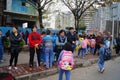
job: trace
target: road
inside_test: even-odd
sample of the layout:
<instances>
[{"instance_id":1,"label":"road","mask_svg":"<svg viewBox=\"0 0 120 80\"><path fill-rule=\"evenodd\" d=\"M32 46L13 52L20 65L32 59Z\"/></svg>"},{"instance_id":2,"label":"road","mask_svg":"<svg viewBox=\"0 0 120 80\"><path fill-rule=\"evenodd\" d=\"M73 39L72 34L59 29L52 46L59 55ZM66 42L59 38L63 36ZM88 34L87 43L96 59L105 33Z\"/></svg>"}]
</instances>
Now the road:
<instances>
[{"instance_id":1,"label":"road","mask_svg":"<svg viewBox=\"0 0 120 80\"><path fill-rule=\"evenodd\" d=\"M23 51L19 53L18 62L18 64L24 64L29 62L29 52L26 51L26 52ZM10 55L10 53L8 56L8 53L4 53L4 55L5 61L2 63L0 63L0 67L4 66L8 66L9 65Z\"/></svg>"},{"instance_id":2,"label":"road","mask_svg":"<svg viewBox=\"0 0 120 80\"><path fill-rule=\"evenodd\" d=\"M92 66L84 68L79 68L72 71L71 76L71 80L120 80L120 57L117 58L109 61L108 60L105 64L105 70L103 74L102 74L98 72L98 68L97 64L95 64ZM39 80L54 80L52 79L57 80L58 80L58 74L52 76L50 76L46 78L38 79ZM65 80L65 76L64 79L62 80Z\"/></svg>"}]
</instances>

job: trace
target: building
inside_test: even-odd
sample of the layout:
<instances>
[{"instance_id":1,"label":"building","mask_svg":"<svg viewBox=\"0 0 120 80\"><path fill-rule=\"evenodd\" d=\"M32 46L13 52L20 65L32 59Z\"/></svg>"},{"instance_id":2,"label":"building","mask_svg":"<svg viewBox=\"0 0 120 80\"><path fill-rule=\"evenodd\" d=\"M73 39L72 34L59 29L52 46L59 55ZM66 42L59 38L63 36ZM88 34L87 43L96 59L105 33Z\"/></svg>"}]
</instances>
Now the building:
<instances>
[{"instance_id":1,"label":"building","mask_svg":"<svg viewBox=\"0 0 120 80\"><path fill-rule=\"evenodd\" d=\"M0 0L0 26L4 25L2 24L3 22L3 8L4 8L3 4L3 0Z\"/></svg>"},{"instance_id":2,"label":"building","mask_svg":"<svg viewBox=\"0 0 120 80\"><path fill-rule=\"evenodd\" d=\"M95 8L91 7L84 13L83 17L84 16L85 27L86 25L87 27L87 29L96 29L94 22L95 24L94 19L94 17L96 10Z\"/></svg>"},{"instance_id":3,"label":"building","mask_svg":"<svg viewBox=\"0 0 120 80\"><path fill-rule=\"evenodd\" d=\"M54 0L54 4L52 4L48 11L49 11L48 18L44 19L44 25L46 28L59 29L57 30L62 29L66 29L66 27L74 27L74 18L72 14L68 8L59 0Z\"/></svg>"},{"instance_id":4,"label":"building","mask_svg":"<svg viewBox=\"0 0 120 80\"><path fill-rule=\"evenodd\" d=\"M98 7L98 11L96 13L94 17L95 17L94 21L95 19L95 24L98 30L98 31L103 32L105 30L111 32L113 34L115 35L113 36L118 36L118 34L120 31L120 11L119 13L120 9L120 2L116 2L114 3L110 6L108 5L104 7Z\"/></svg>"},{"instance_id":5,"label":"building","mask_svg":"<svg viewBox=\"0 0 120 80\"><path fill-rule=\"evenodd\" d=\"M5 18L4 16L5 19L4 22L5 27L6 26L11 26L15 24L16 25L19 27L23 27L23 24L26 23L29 25L26 27L31 27L33 25L38 23L38 18L37 20L38 15L36 9L35 9L29 4L24 1L26 0L4 0L4 6L5 6L3 11L4 11Z\"/></svg>"},{"instance_id":6,"label":"building","mask_svg":"<svg viewBox=\"0 0 120 80\"><path fill-rule=\"evenodd\" d=\"M23 24L26 23L27 23L29 28L34 24L37 24L35 25L39 26L38 15L38 13L34 7L33 7L28 3L24 2L27 0L0 0L5 2L4 3L4 7L3 10L2 10L4 14L3 17L4 17L3 19L5 20L1 20L4 22L1 22L5 25L3 26L11 26L15 24L16 25L19 27L23 27ZM53 4L50 6L48 6L45 8L49 7L47 11L43 16L43 25L45 28L56 29L66 29L66 27L74 27L74 18L72 14L68 8L59 0L53 0ZM0 2L0 4L3 4L2 2Z\"/></svg>"}]
</instances>

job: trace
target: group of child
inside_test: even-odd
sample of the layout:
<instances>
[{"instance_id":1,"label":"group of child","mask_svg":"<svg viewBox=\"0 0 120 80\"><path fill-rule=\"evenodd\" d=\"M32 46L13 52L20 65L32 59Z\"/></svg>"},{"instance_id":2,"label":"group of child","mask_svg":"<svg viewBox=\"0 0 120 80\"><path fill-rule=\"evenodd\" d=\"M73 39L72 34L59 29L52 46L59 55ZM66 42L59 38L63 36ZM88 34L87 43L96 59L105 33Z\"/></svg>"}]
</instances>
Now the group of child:
<instances>
[{"instance_id":1,"label":"group of child","mask_svg":"<svg viewBox=\"0 0 120 80\"><path fill-rule=\"evenodd\" d=\"M81 36L78 36L76 43L76 52L79 54L77 55L79 58L81 52L82 54L82 58L86 57L85 56L85 54L90 53L92 53L93 55L96 43L95 36L94 38L91 34L91 37L83 36L79 35Z\"/></svg>"}]
</instances>

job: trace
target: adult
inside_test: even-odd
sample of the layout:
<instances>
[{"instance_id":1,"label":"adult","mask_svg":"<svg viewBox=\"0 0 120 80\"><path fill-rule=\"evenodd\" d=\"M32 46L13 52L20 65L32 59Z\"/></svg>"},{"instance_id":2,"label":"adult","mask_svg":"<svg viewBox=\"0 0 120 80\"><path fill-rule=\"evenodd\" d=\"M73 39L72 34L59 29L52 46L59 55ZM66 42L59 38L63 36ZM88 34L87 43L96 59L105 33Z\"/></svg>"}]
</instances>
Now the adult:
<instances>
[{"instance_id":1,"label":"adult","mask_svg":"<svg viewBox=\"0 0 120 80\"><path fill-rule=\"evenodd\" d=\"M6 33L6 37L10 37L10 31L9 29Z\"/></svg>"},{"instance_id":2,"label":"adult","mask_svg":"<svg viewBox=\"0 0 120 80\"><path fill-rule=\"evenodd\" d=\"M17 67L18 57L20 50L20 41L22 40L22 36L18 33L18 28L15 26L13 26L12 33L10 35L10 48L11 50L10 51L11 55L9 68L7 69L11 70L12 68L12 64L14 59L14 69L19 69Z\"/></svg>"},{"instance_id":3,"label":"adult","mask_svg":"<svg viewBox=\"0 0 120 80\"><path fill-rule=\"evenodd\" d=\"M75 47L75 43L77 36L75 32L74 33L74 29L75 28L71 27L70 26L69 31L67 34L67 40L70 44L71 43L73 50L74 50L76 46Z\"/></svg>"},{"instance_id":4,"label":"adult","mask_svg":"<svg viewBox=\"0 0 120 80\"><path fill-rule=\"evenodd\" d=\"M29 31L27 29L25 32L25 41L27 45L28 35L29 37Z\"/></svg>"},{"instance_id":5,"label":"adult","mask_svg":"<svg viewBox=\"0 0 120 80\"><path fill-rule=\"evenodd\" d=\"M56 57L56 62L58 59L59 55L62 50L64 45L67 41L67 36L66 38L65 33L66 35L65 30L60 30L59 33L58 37L56 39L56 45L55 49L56 55L55 53Z\"/></svg>"},{"instance_id":6,"label":"adult","mask_svg":"<svg viewBox=\"0 0 120 80\"><path fill-rule=\"evenodd\" d=\"M120 32L119 35L116 39L116 54L119 54L120 48Z\"/></svg>"},{"instance_id":7,"label":"adult","mask_svg":"<svg viewBox=\"0 0 120 80\"><path fill-rule=\"evenodd\" d=\"M32 31L29 35L28 40L29 40L30 52L29 66L30 67L29 70L32 71L33 69L34 58L35 52L37 55L38 69L41 70L43 69L40 67L40 47L39 46L41 45L42 41L41 35L37 32L37 27L35 26L33 26Z\"/></svg>"},{"instance_id":8,"label":"adult","mask_svg":"<svg viewBox=\"0 0 120 80\"><path fill-rule=\"evenodd\" d=\"M101 33L99 32L96 37L96 43L94 53L95 56L96 52L96 51L100 49L100 42L103 41L103 37ZM99 54L99 53L98 52L98 54Z\"/></svg>"}]
</instances>

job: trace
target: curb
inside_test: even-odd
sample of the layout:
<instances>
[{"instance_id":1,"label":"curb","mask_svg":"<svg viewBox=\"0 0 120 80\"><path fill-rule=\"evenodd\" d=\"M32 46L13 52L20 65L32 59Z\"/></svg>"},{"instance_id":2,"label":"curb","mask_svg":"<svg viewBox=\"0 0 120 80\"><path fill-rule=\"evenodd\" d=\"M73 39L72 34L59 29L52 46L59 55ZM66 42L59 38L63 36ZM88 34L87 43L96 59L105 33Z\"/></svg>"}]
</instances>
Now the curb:
<instances>
[{"instance_id":1,"label":"curb","mask_svg":"<svg viewBox=\"0 0 120 80\"><path fill-rule=\"evenodd\" d=\"M35 80L39 78L43 78L48 76L53 75L57 73L58 73L59 69L57 68L53 68L55 69L51 69L39 72L29 74L16 77L17 80ZM80 61L75 61L75 65L74 69L82 67L87 67L92 65L96 63L97 63L98 59L99 58L95 58L96 59L81 60L83 61L78 60ZM116 58L117 57L119 56L117 55L112 55L112 59Z\"/></svg>"},{"instance_id":2,"label":"curb","mask_svg":"<svg viewBox=\"0 0 120 80\"><path fill-rule=\"evenodd\" d=\"M37 77L42 78L43 78L47 76L53 75L57 73L58 73L59 69L57 68L53 68L55 69L51 69L39 72L29 74L16 77L17 80L36 80L36 78L39 78ZM75 65L74 69L81 67L84 67L91 66L91 65L96 63L98 59L98 58L94 59L84 60L82 62L80 61L75 61Z\"/></svg>"}]
</instances>

